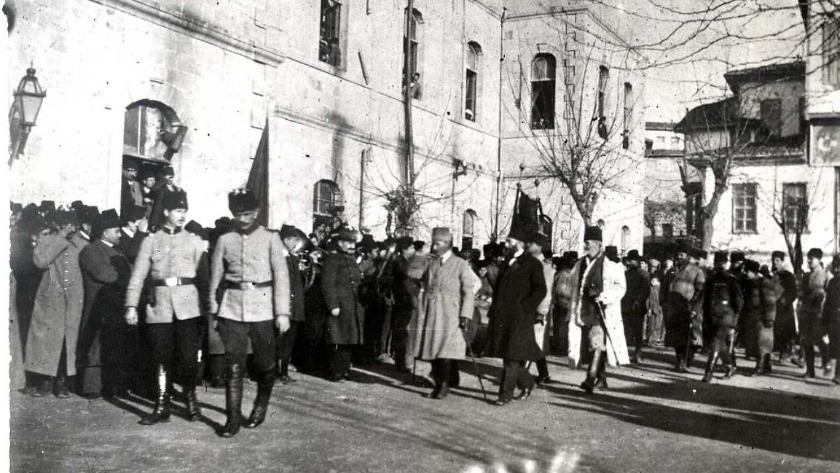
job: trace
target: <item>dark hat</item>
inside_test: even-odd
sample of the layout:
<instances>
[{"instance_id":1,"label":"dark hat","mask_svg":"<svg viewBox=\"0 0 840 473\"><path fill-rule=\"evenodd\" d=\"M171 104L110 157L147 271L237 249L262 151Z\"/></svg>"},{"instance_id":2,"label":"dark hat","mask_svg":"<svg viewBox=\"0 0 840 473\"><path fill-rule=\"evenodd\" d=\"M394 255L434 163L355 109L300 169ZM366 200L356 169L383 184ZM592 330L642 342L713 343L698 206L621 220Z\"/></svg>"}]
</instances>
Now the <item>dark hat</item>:
<instances>
[{"instance_id":1,"label":"dark hat","mask_svg":"<svg viewBox=\"0 0 840 473\"><path fill-rule=\"evenodd\" d=\"M30 235L34 235L40 233L42 230L50 227L49 223L46 220L39 216L34 216L26 221L24 228L26 232Z\"/></svg>"},{"instance_id":2,"label":"dark hat","mask_svg":"<svg viewBox=\"0 0 840 473\"><path fill-rule=\"evenodd\" d=\"M630 250L627 254L625 258L626 260L635 261L640 261L641 259L638 250L633 249L635 250Z\"/></svg>"},{"instance_id":3,"label":"dark hat","mask_svg":"<svg viewBox=\"0 0 840 473\"><path fill-rule=\"evenodd\" d=\"M75 200L77 201L73 201L70 206L72 209L77 210L84 208L85 205L84 204L81 200Z\"/></svg>"},{"instance_id":4,"label":"dark hat","mask_svg":"<svg viewBox=\"0 0 840 473\"><path fill-rule=\"evenodd\" d=\"M760 271L760 267L761 265L756 261L751 259L747 259L744 264L744 266L745 270L757 273Z\"/></svg>"},{"instance_id":5,"label":"dark hat","mask_svg":"<svg viewBox=\"0 0 840 473\"><path fill-rule=\"evenodd\" d=\"M357 232L353 229L349 227L343 226L338 229L338 232L335 239L337 240L346 241L356 242L357 238Z\"/></svg>"},{"instance_id":6,"label":"dark hat","mask_svg":"<svg viewBox=\"0 0 840 473\"><path fill-rule=\"evenodd\" d=\"M584 241L602 241L602 231L600 227L596 226L587 226L584 231Z\"/></svg>"},{"instance_id":7,"label":"dark hat","mask_svg":"<svg viewBox=\"0 0 840 473\"><path fill-rule=\"evenodd\" d=\"M576 261L579 259L579 255L577 251L568 251L563 254L563 257L567 258L572 261Z\"/></svg>"},{"instance_id":8,"label":"dark hat","mask_svg":"<svg viewBox=\"0 0 840 473\"><path fill-rule=\"evenodd\" d=\"M538 233L538 234L534 235L530 241L540 247L542 250L546 250L551 251L551 245L546 236Z\"/></svg>"},{"instance_id":9,"label":"dark hat","mask_svg":"<svg viewBox=\"0 0 840 473\"><path fill-rule=\"evenodd\" d=\"M81 219L77 212L70 210L61 210L54 213L55 222L57 225L78 224ZM87 223L91 223L88 220Z\"/></svg>"},{"instance_id":10,"label":"dark hat","mask_svg":"<svg viewBox=\"0 0 840 473\"><path fill-rule=\"evenodd\" d=\"M10 202L10 208L11 212L16 213L22 212L23 208L22 204L13 202Z\"/></svg>"},{"instance_id":11,"label":"dark hat","mask_svg":"<svg viewBox=\"0 0 840 473\"><path fill-rule=\"evenodd\" d=\"M125 222L130 222L140 220L144 218L146 213L146 207L133 205L123 211L122 220Z\"/></svg>"},{"instance_id":12,"label":"dark hat","mask_svg":"<svg viewBox=\"0 0 840 473\"><path fill-rule=\"evenodd\" d=\"M733 263L741 262L745 260L746 258L744 253L740 251L732 251L730 255L730 262Z\"/></svg>"},{"instance_id":13,"label":"dark hat","mask_svg":"<svg viewBox=\"0 0 840 473\"><path fill-rule=\"evenodd\" d=\"M417 240L413 242L413 245L416 251L420 251L425 247L426 243L426 242L421 240Z\"/></svg>"},{"instance_id":14,"label":"dark hat","mask_svg":"<svg viewBox=\"0 0 840 473\"><path fill-rule=\"evenodd\" d=\"M693 247L689 241L682 241L678 243L677 253L684 253L690 255L692 254L693 248Z\"/></svg>"},{"instance_id":15,"label":"dark hat","mask_svg":"<svg viewBox=\"0 0 840 473\"><path fill-rule=\"evenodd\" d=\"M279 235L281 239L297 237L298 233L295 231L300 231L295 227L287 224L283 224L279 232ZM304 239L309 239L304 236Z\"/></svg>"},{"instance_id":16,"label":"dark hat","mask_svg":"<svg viewBox=\"0 0 840 473\"><path fill-rule=\"evenodd\" d=\"M23 209L22 213L22 217L25 218L30 218L34 217L38 215L38 207L35 203L31 203L27 205Z\"/></svg>"},{"instance_id":17,"label":"dark hat","mask_svg":"<svg viewBox=\"0 0 840 473\"><path fill-rule=\"evenodd\" d=\"M164 192L163 200L162 205L164 210L184 209L188 211L188 203L187 196L186 192L178 191L173 192Z\"/></svg>"},{"instance_id":18,"label":"dark hat","mask_svg":"<svg viewBox=\"0 0 840 473\"><path fill-rule=\"evenodd\" d=\"M203 231L203 227L199 223L194 220L190 220L183 228L188 232L197 235L201 235Z\"/></svg>"},{"instance_id":19,"label":"dark hat","mask_svg":"<svg viewBox=\"0 0 840 473\"><path fill-rule=\"evenodd\" d=\"M252 211L256 210L259 205L255 194L250 189L237 189L228 194L229 209L233 214Z\"/></svg>"},{"instance_id":20,"label":"dark hat","mask_svg":"<svg viewBox=\"0 0 840 473\"><path fill-rule=\"evenodd\" d=\"M414 241L412 237L408 236L402 236L404 237L399 237L396 241L398 251L403 251L408 248L413 246Z\"/></svg>"},{"instance_id":21,"label":"dark hat","mask_svg":"<svg viewBox=\"0 0 840 473\"><path fill-rule=\"evenodd\" d=\"M619 261L618 250L616 246L606 246L605 250L605 254L607 258L614 262L618 262Z\"/></svg>"},{"instance_id":22,"label":"dark hat","mask_svg":"<svg viewBox=\"0 0 840 473\"><path fill-rule=\"evenodd\" d=\"M123 169L131 169L138 170L139 168L138 164L135 161L131 160L126 160L123 164Z\"/></svg>"},{"instance_id":23,"label":"dark hat","mask_svg":"<svg viewBox=\"0 0 840 473\"><path fill-rule=\"evenodd\" d=\"M139 176L140 180L144 180L150 177L156 177L156 173L154 168L152 167L144 166L140 171Z\"/></svg>"},{"instance_id":24,"label":"dark hat","mask_svg":"<svg viewBox=\"0 0 840 473\"><path fill-rule=\"evenodd\" d=\"M785 260L786 256L786 253L782 251L780 251L776 250L778 251L773 251L771 255L771 258L778 258L782 260Z\"/></svg>"},{"instance_id":25,"label":"dark hat","mask_svg":"<svg viewBox=\"0 0 840 473\"><path fill-rule=\"evenodd\" d=\"M173 176L175 175L174 170L171 166L164 166L160 173L161 176Z\"/></svg>"},{"instance_id":26,"label":"dark hat","mask_svg":"<svg viewBox=\"0 0 840 473\"><path fill-rule=\"evenodd\" d=\"M97 206L85 206L75 211L79 223L93 224L94 221L100 213Z\"/></svg>"},{"instance_id":27,"label":"dark hat","mask_svg":"<svg viewBox=\"0 0 840 473\"><path fill-rule=\"evenodd\" d=\"M822 259L824 255L822 249L818 248L813 248L808 251L807 256L808 259L812 258L821 259Z\"/></svg>"},{"instance_id":28,"label":"dark hat","mask_svg":"<svg viewBox=\"0 0 840 473\"><path fill-rule=\"evenodd\" d=\"M357 248L365 252L372 252L376 247L376 242L371 234L363 234L361 241L357 243Z\"/></svg>"},{"instance_id":29,"label":"dark hat","mask_svg":"<svg viewBox=\"0 0 840 473\"><path fill-rule=\"evenodd\" d=\"M46 213L56 212L56 206L54 201L50 200L43 200L40 205L40 211Z\"/></svg>"},{"instance_id":30,"label":"dark hat","mask_svg":"<svg viewBox=\"0 0 840 473\"><path fill-rule=\"evenodd\" d=\"M708 256L707 252L699 248L692 248L690 255L691 257L699 259L704 259Z\"/></svg>"},{"instance_id":31,"label":"dark hat","mask_svg":"<svg viewBox=\"0 0 840 473\"><path fill-rule=\"evenodd\" d=\"M109 209L96 216L93 220L92 224L95 229L95 232L98 233L108 229L121 227L121 222L118 214L115 209Z\"/></svg>"},{"instance_id":32,"label":"dark hat","mask_svg":"<svg viewBox=\"0 0 840 473\"><path fill-rule=\"evenodd\" d=\"M714 255L714 263L728 262L729 258L729 256L728 252L724 251L717 251Z\"/></svg>"},{"instance_id":33,"label":"dark hat","mask_svg":"<svg viewBox=\"0 0 840 473\"><path fill-rule=\"evenodd\" d=\"M445 239L451 241L452 239L452 235L448 227L435 227L432 232L432 239Z\"/></svg>"}]
</instances>

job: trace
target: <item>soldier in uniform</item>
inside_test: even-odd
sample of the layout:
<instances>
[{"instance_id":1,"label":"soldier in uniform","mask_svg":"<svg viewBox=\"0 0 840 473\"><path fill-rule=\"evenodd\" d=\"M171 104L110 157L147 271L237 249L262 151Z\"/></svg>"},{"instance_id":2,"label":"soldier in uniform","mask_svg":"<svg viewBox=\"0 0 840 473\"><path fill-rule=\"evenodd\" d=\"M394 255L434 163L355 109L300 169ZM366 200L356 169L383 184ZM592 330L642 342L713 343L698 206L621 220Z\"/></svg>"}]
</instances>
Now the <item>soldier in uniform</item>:
<instances>
[{"instance_id":1,"label":"soldier in uniform","mask_svg":"<svg viewBox=\"0 0 840 473\"><path fill-rule=\"evenodd\" d=\"M706 283L704 303L705 325L710 347L710 352L704 376L703 382L711 382L715 364L720 357L726 370L724 379L728 379L735 373L735 368L732 363L729 345L732 340L732 332L738 324L738 318L743 305L743 297L741 288L736 278L726 270L728 256L726 252L716 252L714 259L714 269Z\"/></svg>"},{"instance_id":2,"label":"soldier in uniform","mask_svg":"<svg viewBox=\"0 0 840 473\"><path fill-rule=\"evenodd\" d=\"M212 257L210 289L210 312L216 315L219 333L224 344L227 366L226 405L227 421L218 434L223 437L233 437L240 430L243 383L248 343L250 338L253 354L253 362L258 374L257 396L251 414L244 427L255 428L264 421L275 378L276 343L274 330L276 326L281 335L289 330L291 306L289 272L279 234L269 231L258 223L259 208L255 195L248 189L229 193L229 209L233 215L236 231L220 236ZM225 284L220 304L216 297L219 284Z\"/></svg>"},{"instance_id":3,"label":"soldier in uniform","mask_svg":"<svg viewBox=\"0 0 840 473\"><path fill-rule=\"evenodd\" d=\"M678 263L671 274L667 275L661 289L665 294L664 316L667 330L666 335L666 344L675 348L676 358L675 371L686 373L696 350L694 333L699 322L698 316L702 311L705 276L703 271L689 261L689 256L692 251L691 247L683 243L677 253Z\"/></svg>"},{"instance_id":4,"label":"soldier in uniform","mask_svg":"<svg viewBox=\"0 0 840 473\"><path fill-rule=\"evenodd\" d=\"M177 357L180 382L183 388L189 421L197 421L201 415L195 391L202 331L202 322L199 291L197 286L199 269L205 246L200 238L183 230L188 209L186 193L167 193L161 202L164 222L160 229L143 240L136 261L127 289L125 319L131 326L138 323L138 306L146 279L150 275L152 289L149 303L146 308L145 327L156 369L157 383L157 395L153 412L141 420L141 425L151 425L161 422L168 422L171 414L170 406L173 365Z\"/></svg>"}]
</instances>

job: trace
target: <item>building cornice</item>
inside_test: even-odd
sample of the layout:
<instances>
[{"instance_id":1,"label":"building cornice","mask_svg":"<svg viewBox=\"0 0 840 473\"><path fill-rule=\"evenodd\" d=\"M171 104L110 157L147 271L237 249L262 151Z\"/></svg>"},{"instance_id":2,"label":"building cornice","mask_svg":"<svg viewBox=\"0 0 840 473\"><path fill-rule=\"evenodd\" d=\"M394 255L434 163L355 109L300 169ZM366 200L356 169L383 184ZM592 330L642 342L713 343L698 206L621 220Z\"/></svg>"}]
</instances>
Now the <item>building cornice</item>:
<instances>
[{"instance_id":1,"label":"building cornice","mask_svg":"<svg viewBox=\"0 0 840 473\"><path fill-rule=\"evenodd\" d=\"M276 67L286 59L280 52L257 45L252 41L244 41L235 37L226 31L215 28L179 13L161 8L157 3L145 0L88 0L94 3L118 10L153 23L159 26L183 32L191 33L196 38L225 50L248 58L257 62Z\"/></svg>"}]
</instances>

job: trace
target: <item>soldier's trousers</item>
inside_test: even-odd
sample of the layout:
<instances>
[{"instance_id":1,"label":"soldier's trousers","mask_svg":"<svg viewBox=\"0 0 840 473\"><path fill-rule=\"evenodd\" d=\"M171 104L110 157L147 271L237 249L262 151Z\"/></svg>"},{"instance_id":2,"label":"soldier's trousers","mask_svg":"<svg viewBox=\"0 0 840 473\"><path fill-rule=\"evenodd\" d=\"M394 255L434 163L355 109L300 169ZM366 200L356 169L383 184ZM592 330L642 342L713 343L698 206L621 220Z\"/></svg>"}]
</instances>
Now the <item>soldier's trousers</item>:
<instances>
[{"instance_id":1,"label":"soldier's trousers","mask_svg":"<svg viewBox=\"0 0 840 473\"><path fill-rule=\"evenodd\" d=\"M228 319L220 318L218 322L218 330L225 348L225 358L228 366L236 364L243 367L246 361L248 342L250 338L252 350L252 358L257 374L274 369L276 355L274 321L270 320L257 322L241 322Z\"/></svg>"},{"instance_id":2,"label":"soldier's trousers","mask_svg":"<svg viewBox=\"0 0 840 473\"><path fill-rule=\"evenodd\" d=\"M405 310L406 309L395 310L393 311L392 326L392 343L395 365L397 367L407 367L411 365L413 361L413 357L408 354L408 341L409 333L408 329L413 313L413 309Z\"/></svg>"},{"instance_id":3,"label":"soldier's trousers","mask_svg":"<svg viewBox=\"0 0 840 473\"><path fill-rule=\"evenodd\" d=\"M201 326L202 320L199 316L191 319L183 320L176 320L170 323L146 324L146 334L151 347L153 361L157 364L171 367L177 362L178 369L175 374L184 387L193 387L197 383L198 359L202 335Z\"/></svg>"}]
</instances>

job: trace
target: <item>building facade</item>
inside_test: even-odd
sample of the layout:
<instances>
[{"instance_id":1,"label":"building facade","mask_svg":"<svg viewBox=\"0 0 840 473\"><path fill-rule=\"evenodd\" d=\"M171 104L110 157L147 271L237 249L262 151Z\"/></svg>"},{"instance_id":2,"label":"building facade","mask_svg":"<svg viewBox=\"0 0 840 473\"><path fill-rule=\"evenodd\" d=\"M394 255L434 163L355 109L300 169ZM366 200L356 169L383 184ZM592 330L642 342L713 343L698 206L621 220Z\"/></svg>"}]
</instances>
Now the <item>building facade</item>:
<instances>
[{"instance_id":1,"label":"building facade","mask_svg":"<svg viewBox=\"0 0 840 473\"><path fill-rule=\"evenodd\" d=\"M505 217L513 206L514 170L529 153L526 146L512 145L518 132L508 111L520 97L511 92L511 57L521 57L516 40L546 22L564 25L569 14L548 13L539 3L474 0L449 1L415 0L412 13L402 2L345 0L184 2L179 0L6 0L14 4L18 21L8 40L10 71L21 75L31 63L48 94L25 149L10 165L11 199L20 202L83 200L101 208L119 207L122 166L126 160L135 160L151 171L171 163L178 184L189 192L192 218L207 226L226 212L226 192L245 184L256 159L267 158L269 222L274 227L287 222L308 230L320 221L337 216L380 237L393 227L384 196L404 182L407 150L403 76L406 51L410 51L413 138L418 191L422 200L416 235L424 239L429 228L440 225L452 227L458 240L477 247L505 231ZM623 200L604 198L602 216L608 228L624 228L641 242L641 206L623 205ZM577 28L621 38L586 8L574 7ZM546 35L520 52L530 58L548 42L557 50L557 38ZM553 219L566 204L554 196L543 195L544 206ZM643 136L634 133L627 156L643 155ZM579 95L595 94L598 80L581 83ZM641 75L631 81L641 97L645 79ZM556 242L576 236L570 231L552 233ZM617 76L609 85L620 91L625 80ZM641 101L633 118L643 123ZM406 39L406 22L411 22L413 33ZM625 236L627 247L637 243Z\"/></svg>"},{"instance_id":2,"label":"building facade","mask_svg":"<svg viewBox=\"0 0 840 473\"><path fill-rule=\"evenodd\" d=\"M687 209L684 176L684 138L682 134L675 132L673 123L647 122L645 126L645 139L646 143L644 192L645 200L645 242L651 242L658 238L671 239L685 236L690 234L687 227ZM699 176L694 167L688 167L689 173L687 182L698 182Z\"/></svg>"}]
</instances>

